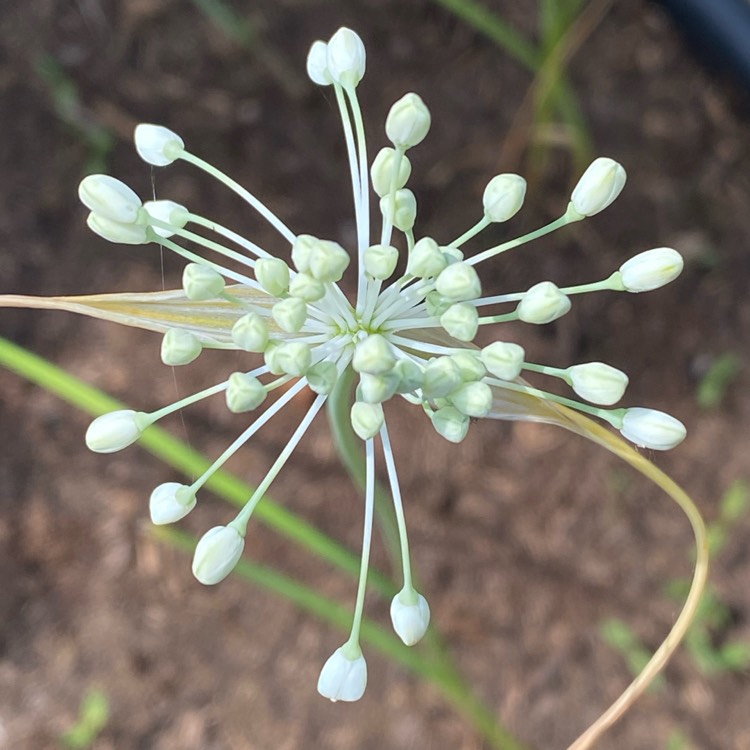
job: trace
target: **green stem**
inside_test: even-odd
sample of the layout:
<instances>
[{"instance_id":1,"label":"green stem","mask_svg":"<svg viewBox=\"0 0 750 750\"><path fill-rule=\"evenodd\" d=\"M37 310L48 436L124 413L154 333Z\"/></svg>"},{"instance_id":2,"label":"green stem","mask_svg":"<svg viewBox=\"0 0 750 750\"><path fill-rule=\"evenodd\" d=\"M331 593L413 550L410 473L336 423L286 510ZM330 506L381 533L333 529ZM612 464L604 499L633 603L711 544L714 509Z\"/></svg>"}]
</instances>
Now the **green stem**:
<instances>
[{"instance_id":1,"label":"green stem","mask_svg":"<svg viewBox=\"0 0 750 750\"><path fill-rule=\"evenodd\" d=\"M93 416L124 408L122 404L37 356L0 337L0 364ZM324 534L266 496L255 511L258 519L270 528L337 567L355 576L359 573L359 558ZM210 467L211 462L182 442L157 427L149 427L139 441L140 445L175 469L189 476L200 475ZM228 473L219 471L205 484L229 503L241 508L254 491L253 487ZM370 585L387 598L397 592L392 582L381 573L370 571Z\"/></svg>"}]
</instances>

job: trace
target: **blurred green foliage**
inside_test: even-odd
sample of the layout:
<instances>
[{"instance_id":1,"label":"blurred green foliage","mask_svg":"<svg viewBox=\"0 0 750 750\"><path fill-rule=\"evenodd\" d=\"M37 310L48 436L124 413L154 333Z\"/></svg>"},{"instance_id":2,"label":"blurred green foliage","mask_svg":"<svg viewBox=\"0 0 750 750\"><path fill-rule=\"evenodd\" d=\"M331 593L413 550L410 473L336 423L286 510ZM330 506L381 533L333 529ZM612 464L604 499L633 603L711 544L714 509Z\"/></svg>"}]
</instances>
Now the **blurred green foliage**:
<instances>
[{"instance_id":1,"label":"blurred green foliage","mask_svg":"<svg viewBox=\"0 0 750 750\"><path fill-rule=\"evenodd\" d=\"M106 726L110 715L109 702L105 693L99 689L93 688L88 691L81 702L78 719L74 725L60 736L60 742L63 746L72 750L84 750L90 747Z\"/></svg>"},{"instance_id":2,"label":"blurred green foliage","mask_svg":"<svg viewBox=\"0 0 750 750\"><path fill-rule=\"evenodd\" d=\"M704 409L714 409L720 406L729 387L739 374L742 368L739 357L732 353L726 353L716 358L698 385L696 397L699 406Z\"/></svg>"}]
</instances>

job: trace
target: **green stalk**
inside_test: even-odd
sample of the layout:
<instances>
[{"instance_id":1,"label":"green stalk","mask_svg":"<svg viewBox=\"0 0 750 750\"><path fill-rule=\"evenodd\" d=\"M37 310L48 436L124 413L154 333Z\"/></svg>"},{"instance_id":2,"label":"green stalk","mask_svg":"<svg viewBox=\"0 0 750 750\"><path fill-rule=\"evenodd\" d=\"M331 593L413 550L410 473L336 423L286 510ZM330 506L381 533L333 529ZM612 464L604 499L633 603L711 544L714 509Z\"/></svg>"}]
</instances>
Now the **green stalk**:
<instances>
[{"instance_id":1,"label":"green stalk","mask_svg":"<svg viewBox=\"0 0 750 750\"><path fill-rule=\"evenodd\" d=\"M492 711L471 692L448 657L447 652L434 628L429 629L423 648L409 648L383 628L370 620L364 619L361 634L365 642L411 671L433 683L451 705L474 726L496 750L526 750L507 729L498 724ZM123 405L43 359L0 337L0 364L93 416L123 408ZM251 562L245 558L239 562L235 572L241 577L273 592L347 633L352 615L347 608L278 572ZM356 576L360 561L347 550L266 496L256 510L256 516L266 525L341 569ZM157 427L149 427L139 441L147 450L173 467L190 475L201 473L210 464L204 457ZM241 507L254 489L227 472L217 472L207 485L231 504ZM198 540L183 532L169 527L155 527L153 533L157 538L185 551L193 550ZM393 597L397 588L380 573L370 573L369 582L382 596ZM340 406L348 401L341 397L335 414L348 416L348 410Z\"/></svg>"},{"instance_id":2,"label":"green stalk","mask_svg":"<svg viewBox=\"0 0 750 750\"><path fill-rule=\"evenodd\" d=\"M37 356L0 337L0 364L93 416L124 408L122 404ZM255 512L258 520L281 535L295 542L337 567L355 576L359 573L359 558L342 546L267 496L259 504ZM212 464L204 456L158 427L149 427L139 441L140 445L161 460L189 477L202 474ZM224 471L219 471L206 483L207 487L236 507L243 507L255 488ZM380 572L370 571L370 584L381 594L387 597L392 596L396 590L392 582Z\"/></svg>"}]
</instances>

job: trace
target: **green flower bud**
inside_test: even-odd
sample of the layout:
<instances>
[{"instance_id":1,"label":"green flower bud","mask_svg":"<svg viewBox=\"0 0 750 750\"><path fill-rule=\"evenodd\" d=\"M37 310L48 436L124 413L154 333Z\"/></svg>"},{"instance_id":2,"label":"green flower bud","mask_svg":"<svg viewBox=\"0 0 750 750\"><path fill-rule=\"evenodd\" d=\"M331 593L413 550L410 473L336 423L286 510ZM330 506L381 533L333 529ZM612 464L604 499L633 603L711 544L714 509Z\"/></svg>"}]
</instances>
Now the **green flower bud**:
<instances>
[{"instance_id":1,"label":"green flower bud","mask_svg":"<svg viewBox=\"0 0 750 750\"><path fill-rule=\"evenodd\" d=\"M504 173L492 178L485 189L483 199L484 214L492 222L505 222L514 216L520 209L524 202L527 184L524 178L516 174Z\"/></svg>"},{"instance_id":2,"label":"green flower bud","mask_svg":"<svg viewBox=\"0 0 750 750\"><path fill-rule=\"evenodd\" d=\"M381 280L385 280L391 276L394 272L399 258L399 250L393 246L377 244L366 249L364 255L364 263L366 272L375 279Z\"/></svg>"},{"instance_id":3,"label":"green flower bud","mask_svg":"<svg viewBox=\"0 0 750 750\"><path fill-rule=\"evenodd\" d=\"M178 328L173 328L166 332L162 341L161 352L161 358L164 364L171 366L178 366L188 364L195 360L200 354L203 348L199 339L187 330Z\"/></svg>"},{"instance_id":4,"label":"green flower bud","mask_svg":"<svg viewBox=\"0 0 750 750\"><path fill-rule=\"evenodd\" d=\"M427 364L424 370L424 378L422 388L425 398L433 399L447 396L463 383L457 364L446 355L432 360Z\"/></svg>"},{"instance_id":5,"label":"green flower bud","mask_svg":"<svg viewBox=\"0 0 750 750\"><path fill-rule=\"evenodd\" d=\"M305 374L311 363L311 351L309 346L301 342L287 342L279 345L275 352L274 363L283 373L296 377L300 377Z\"/></svg>"},{"instance_id":6,"label":"green flower bud","mask_svg":"<svg viewBox=\"0 0 750 750\"><path fill-rule=\"evenodd\" d=\"M525 293L516 310L520 320L533 324L547 324L565 315L571 309L571 301L556 285L546 280L533 286Z\"/></svg>"},{"instance_id":7,"label":"green flower bud","mask_svg":"<svg viewBox=\"0 0 750 750\"><path fill-rule=\"evenodd\" d=\"M491 374L502 380L513 381L520 375L524 361L525 353L523 348L515 343L505 342L495 342L482 349L480 356L483 363Z\"/></svg>"},{"instance_id":8,"label":"green flower bud","mask_svg":"<svg viewBox=\"0 0 750 750\"><path fill-rule=\"evenodd\" d=\"M235 372L230 375L225 396L228 409L233 413L241 413L253 410L262 404L267 395L266 387L255 377L243 372Z\"/></svg>"},{"instance_id":9,"label":"green flower bud","mask_svg":"<svg viewBox=\"0 0 750 750\"><path fill-rule=\"evenodd\" d=\"M360 373L365 372L372 374L384 374L390 371L396 363L396 359L392 351L392 347L381 334L371 334L357 344L353 355L352 366L355 371Z\"/></svg>"},{"instance_id":10,"label":"green flower bud","mask_svg":"<svg viewBox=\"0 0 750 750\"><path fill-rule=\"evenodd\" d=\"M437 276L447 267L447 261L434 239L425 237L416 242L410 253L407 264L407 273L413 276L424 278L432 278Z\"/></svg>"},{"instance_id":11,"label":"green flower bud","mask_svg":"<svg viewBox=\"0 0 750 750\"><path fill-rule=\"evenodd\" d=\"M231 336L235 344L241 349L251 352L263 352L268 344L269 338L269 332L267 323L260 315L251 312L239 318L232 327Z\"/></svg>"},{"instance_id":12,"label":"green flower bud","mask_svg":"<svg viewBox=\"0 0 750 750\"><path fill-rule=\"evenodd\" d=\"M195 301L202 301L216 298L224 292L225 284L224 278L216 271L208 266L196 263L190 263L184 268L182 279L183 288L188 299Z\"/></svg>"},{"instance_id":13,"label":"green flower bud","mask_svg":"<svg viewBox=\"0 0 750 750\"><path fill-rule=\"evenodd\" d=\"M396 146L406 150L418 144L427 136L431 123L431 117L428 109L421 98L416 93L408 93L392 105L386 120L385 128L387 137Z\"/></svg>"},{"instance_id":14,"label":"green flower bud","mask_svg":"<svg viewBox=\"0 0 750 750\"><path fill-rule=\"evenodd\" d=\"M445 268L436 279L436 289L442 296L451 301L456 302L478 298L482 292L479 277L474 267L462 262L456 262Z\"/></svg>"},{"instance_id":15,"label":"green flower bud","mask_svg":"<svg viewBox=\"0 0 750 750\"><path fill-rule=\"evenodd\" d=\"M281 297L286 293L289 287L290 277L290 271L288 266L283 260L276 258L262 258L256 261L255 270L255 275L258 282L263 289L269 294L275 297Z\"/></svg>"},{"instance_id":16,"label":"green flower bud","mask_svg":"<svg viewBox=\"0 0 750 750\"><path fill-rule=\"evenodd\" d=\"M448 406L439 409L431 414L430 417L433 427L443 437L453 443L459 443L465 438L468 431L470 421L468 417L463 414L454 407Z\"/></svg>"},{"instance_id":17,"label":"green flower bud","mask_svg":"<svg viewBox=\"0 0 750 750\"><path fill-rule=\"evenodd\" d=\"M422 387L424 380L424 372L423 368L411 359L400 359L396 363L393 369L394 374L398 377L399 381L397 389L398 393L410 393Z\"/></svg>"},{"instance_id":18,"label":"green flower bud","mask_svg":"<svg viewBox=\"0 0 750 750\"><path fill-rule=\"evenodd\" d=\"M324 240L318 240L310 249L308 261L309 267L309 272L313 277L322 282L339 282L352 259L344 248L336 242Z\"/></svg>"},{"instance_id":19,"label":"green flower bud","mask_svg":"<svg viewBox=\"0 0 750 750\"><path fill-rule=\"evenodd\" d=\"M291 281L289 287L289 292L291 296L304 300L306 302L314 302L321 299L325 296L325 288L323 283L307 273L301 272L296 275Z\"/></svg>"},{"instance_id":20,"label":"green flower bud","mask_svg":"<svg viewBox=\"0 0 750 750\"><path fill-rule=\"evenodd\" d=\"M365 372L360 373L360 380L358 390L358 399L367 403L380 403L388 400L395 394L399 383L399 378L395 373L391 372L380 375L376 375Z\"/></svg>"},{"instance_id":21,"label":"green flower bud","mask_svg":"<svg viewBox=\"0 0 750 750\"><path fill-rule=\"evenodd\" d=\"M395 149L388 147L384 147L379 152L373 162L371 169L371 178L374 191L381 198L389 194L391 187L391 181L394 175L394 169L397 153ZM405 155L398 155L398 162L393 189L398 190L405 186L411 174L411 163Z\"/></svg>"},{"instance_id":22,"label":"green flower bud","mask_svg":"<svg viewBox=\"0 0 750 750\"><path fill-rule=\"evenodd\" d=\"M475 381L473 382L465 383L450 395L450 400L455 407L462 413L470 417L483 418L490 412L492 405L493 397L491 388L487 384L482 382Z\"/></svg>"},{"instance_id":23,"label":"green flower bud","mask_svg":"<svg viewBox=\"0 0 750 750\"><path fill-rule=\"evenodd\" d=\"M290 297L276 303L272 308L272 314L273 318L282 330L286 332L293 333L299 332L302 328L307 318L307 305L304 300L297 297Z\"/></svg>"},{"instance_id":24,"label":"green flower bud","mask_svg":"<svg viewBox=\"0 0 750 750\"><path fill-rule=\"evenodd\" d=\"M458 366L462 380L465 382L481 380L487 373L487 369L480 359L477 353L467 351L465 352L460 352L450 355L450 359Z\"/></svg>"},{"instance_id":25,"label":"green flower bud","mask_svg":"<svg viewBox=\"0 0 750 750\"><path fill-rule=\"evenodd\" d=\"M350 416L353 430L361 439L366 440L371 438L378 434L384 423L384 414L381 404L371 404L358 401L352 405Z\"/></svg>"},{"instance_id":26,"label":"green flower bud","mask_svg":"<svg viewBox=\"0 0 750 750\"><path fill-rule=\"evenodd\" d=\"M407 232L413 228L416 220L417 208L416 198L413 192L408 189L404 188L399 190L393 195L388 195L380 199L380 209L382 214L400 231Z\"/></svg>"},{"instance_id":27,"label":"green flower bud","mask_svg":"<svg viewBox=\"0 0 750 750\"><path fill-rule=\"evenodd\" d=\"M314 392L320 395L327 395L331 393L338 379L338 370L334 362L324 360L313 365L309 368L306 374L309 386Z\"/></svg>"},{"instance_id":28,"label":"green flower bud","mask_svg":"<svg viewBox=\"0 0 750 750\"><path fill-rule=\"evenodd\" d=\"M461 302L451 305L440 317L440 324L448 334L461 341L469 342L474 339L478 330L478 313L475 306L467 302Z\"/></svg>"}]
</instances>

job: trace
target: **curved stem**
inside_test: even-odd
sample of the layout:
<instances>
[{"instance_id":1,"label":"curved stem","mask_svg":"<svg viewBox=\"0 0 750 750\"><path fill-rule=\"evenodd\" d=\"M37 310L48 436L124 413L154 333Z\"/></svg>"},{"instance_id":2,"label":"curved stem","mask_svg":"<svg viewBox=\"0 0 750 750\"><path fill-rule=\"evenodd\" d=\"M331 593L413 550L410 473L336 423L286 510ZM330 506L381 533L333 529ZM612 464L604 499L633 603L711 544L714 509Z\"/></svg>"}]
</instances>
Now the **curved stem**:
<instances>
[{"instance_id":1,"label":"curved stem","mask_svg":"<svg viewBox=\"0 0 750 750\"><path fill-rule=\"evenodd\" d=\"M694 502L671 478L626 443L598 424L581 415L566 409L560 409L566 419L566 427L597 443L619 457L660 488L674 501L687 517L693 532L696 549L696 560L690 589L680 614L665 639L639 674L612 705L582 734L569 746L567 750L588 750L619 719L648 687L665 666L686 634L698 611L708 575L709 559L708 539L704 522Z\"/></svg>"}]
</instances>

